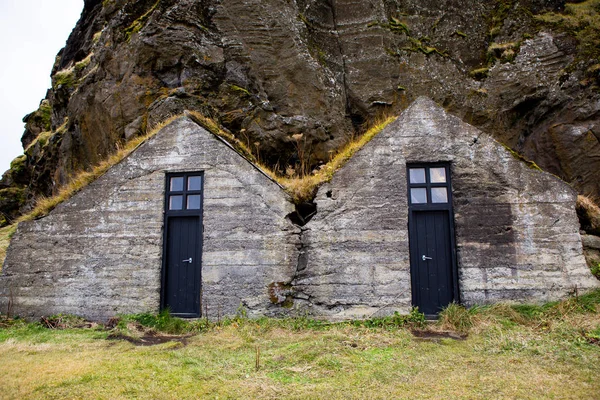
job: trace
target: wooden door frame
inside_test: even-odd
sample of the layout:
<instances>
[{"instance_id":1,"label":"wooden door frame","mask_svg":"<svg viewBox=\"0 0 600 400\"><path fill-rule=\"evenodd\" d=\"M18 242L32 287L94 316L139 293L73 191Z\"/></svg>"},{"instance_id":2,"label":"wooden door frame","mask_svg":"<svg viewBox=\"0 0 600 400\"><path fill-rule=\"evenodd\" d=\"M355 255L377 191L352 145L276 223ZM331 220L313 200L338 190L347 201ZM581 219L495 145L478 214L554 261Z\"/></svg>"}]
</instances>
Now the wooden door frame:
<instances>
[{"instance_id":1,"label":"wooden door frame","mask_svg":"<svg viewBox=\"0 0 600 400\"><path fill-rule=\"evenodd\" d=\"M198 314L173 314L179 317L194 318L202 317L202 294L203 290L202 279L203 237L204 230L203 225L204 191L205 176L204 171L192 171L190 172L166 172L164 182L163 231L162 259L161 274L160 303L160 311L164 310L166 301L165 296L166 284L168 249L168 233L169 221L171 218L186 217L198 217L198 227L199 237L198 250L199 256L198 256L200 272L199 309ZM201 201L199 210L169 210L169 196L172 192L169 189L170 177L184 177L184 185L187 181L187 178L191 176L201 176ZM182 192L187 194L187 189ZM184 196L184 203L186 197Z\"/></svg>"},{"instance_id":2,"label":"wooden door frame","mask_svg":"<svg viewBox=\"0 0 600 400\"><path fill-rule=\"evenodd\" d=\"M415 284L416 277L412 270L416 267L413 252L413 246L411 246L411 238L416 238L416 227L414 221L414 212L441 211L448 211L448 216L451 253L451 261L452 301L460 303L460 298L457 257L453 205L452 174L452 166L450 162L420 162L418 163L407 163L405 168L407 187L408 217L408 225L409 255L411 283L411 300L413 307L417 306ZM431 187L448 187L448 202L446 203L426 204L411 204L411 196L410 189L415 187L427 187L428 199L430 199ZM409 168L425 168L427 172L429 168L437 168L444 167L446 170L446 177L447 183L444 185L431 184L426 178L427 183L423 184L410 184Z\"/></svg>"}]
</instances>

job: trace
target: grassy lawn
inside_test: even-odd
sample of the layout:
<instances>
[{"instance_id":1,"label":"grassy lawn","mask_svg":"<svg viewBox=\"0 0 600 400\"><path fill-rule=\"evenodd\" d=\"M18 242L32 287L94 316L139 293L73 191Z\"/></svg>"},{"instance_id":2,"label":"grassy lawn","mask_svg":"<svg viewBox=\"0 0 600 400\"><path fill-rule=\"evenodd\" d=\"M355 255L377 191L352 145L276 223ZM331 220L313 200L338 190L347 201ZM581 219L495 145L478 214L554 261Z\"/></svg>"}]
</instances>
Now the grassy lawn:
<instances>
[{"instance_id":1,"label":"grassy lawn","mask_svg":"<svg viewBox=\"0 0 600 400\"><path fill-rule=\"evenodd\" d=\"M40 398L149 399L209 398L308 399L381 399L448 398L483 399L506 398L533 399L600 399L600 291L585 298L541 307L511 307L504 305L472 310L452 306L437 324L422 324L417 319L406 321L390 319L355 323L327 324L309 320L248 320L240 318L216 324L182 322L169 317L125 316L116 328L105 327L50 329L42 325L4 319L0 324L0 399ZM149 346L142 345L146 339L165 342Z\"/></svg>"}]
</instances>

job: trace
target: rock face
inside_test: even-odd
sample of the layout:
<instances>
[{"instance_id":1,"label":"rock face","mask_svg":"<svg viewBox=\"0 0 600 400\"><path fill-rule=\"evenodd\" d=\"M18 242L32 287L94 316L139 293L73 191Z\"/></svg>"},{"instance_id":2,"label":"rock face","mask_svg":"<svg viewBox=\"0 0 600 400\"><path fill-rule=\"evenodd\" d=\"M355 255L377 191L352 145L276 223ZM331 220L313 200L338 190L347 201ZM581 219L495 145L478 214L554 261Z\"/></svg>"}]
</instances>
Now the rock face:
<instances>
[{"instance_id":1,"label":"rock face","mask_svg":"<svg viewBox=\"0 0 600 400\"><path fill-rule=\"evenodd\" d=\"M600 194L600 151L599 136L600 106L597 32L585 30L598 18L590 0L563 15L564 1L552 0L451 1L383 0L353 1L205 0L86 0L82 16L52 69L53 85L39 110L26 117L24 174L7 172L2 185L28 189L19 205L23 212L38 194L51 195L78 170L88 168L106 157L122 141L140 133L169 116L190 108L214 117L256 152L260 159L280 169L310 170L363 128L363 124L383 113L397 114L416 98L424 94L465 120L472 123L576 187L580 192ZM562 19L582 18L581 23L567 26ZM5 211L14 214L15 204L11 204Z\"/></svg>"},{"instance_id":2,"label":"rock face","mask_svg":"<svg viewBox=\"0 0 600 400\"><path fill-rule=\"evenodd\" d=\"M411 265L409 231L409 207L407 195L407 164L449 162L451 171L453 199L458 292L453 299L469 305L508 301L526 302L556 300L578 289L599 288L600 282L592 276L584 258L575 209L576 193L562 181L525 163L488 135L450 115L431 101L421 98L363 148L336 174L331 182L321 187L316 198L319 211L306 227L303 236L304 247L293 287L316 314L325 314L331 318L368 317L397 311L406 312L412 304Z\"/></svg>"},{"instance_id":3,"label":"rock face","mask_svg":"<svg viewBox=\"0 0 600 400\"><path fill-rule=\"evenodd\" d=\"M449 114L430 100L421 97L359 152L317 193L318 214L301 229L289 222L294 206L278 185L216 137L186 117L179 118L89 186L40 220L21 223L10 245L0 280L0 311L31 318L56 313L72 313L92 319L107 319L118 313L157 311L169 288L170 243L185 243L190 233L171 241L173 212L184 219L192 215L171 205L182 189L165 184L165 173L193 173L204 178L201 242L192 242L193 258L201 258L201 290L196 294L201 300L199 313L210 318L235 314L240 305L252 316L305 314L332 319L361 318L407 311L415 302L414 256L410 250L415 236L409 233L409 206L407 198L407 164L449 162L454 213L447 216L454 229L448 248L446 269L456 282L452 299L469 305L508 300L528 303L559 299L574 291L600 287L586 266L575 208L576 193L562 181L518 157L489 136ZM183 290L195 281L185 278L178 288ZM429 290L436 291L438 287L430 283ZM438 254L427 253L437 261Z\"/></svg>"},{"instance_id":4,"label":"rock face","mask_svg":"<svg viewBox=\"0 0 600 400\"><path fill-rule=\"evenodd\" d=\"M260 303L261 314L277 314L282 308L269 301L268 285L290 280L296 268L298 231L285 216L295 209L277 185L219 140L187 118L181 118L164 129L128 158L41 220L21 223L11 243L0 280L0 310L29 318L58 313L70 313L97 320L105 320L119 313L158 311L160 306L164 208L165 171L204 171L204 197L202 263L202 313L216 318L220 314L234 314L240 305L254 311Z\"/></svg>"}]
</instances>

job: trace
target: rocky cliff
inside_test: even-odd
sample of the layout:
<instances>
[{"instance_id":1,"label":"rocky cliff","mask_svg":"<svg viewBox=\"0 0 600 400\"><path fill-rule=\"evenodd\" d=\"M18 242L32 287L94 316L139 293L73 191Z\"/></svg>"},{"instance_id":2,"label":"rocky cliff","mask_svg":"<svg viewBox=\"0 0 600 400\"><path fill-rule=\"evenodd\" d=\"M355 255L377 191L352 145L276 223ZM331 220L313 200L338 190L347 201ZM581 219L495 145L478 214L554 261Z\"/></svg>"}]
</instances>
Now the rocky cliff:
<instances>
[{"instance_id":1,"label":"rocky cliff","mask_svg":"<svg viewBox=\"0 0 600 400\"><path fill-rule=\"evenodd\" d=\"M52 68L52 85L37 111L25 116L26 130L22 139L25 155L15 160L1 182L0 208L9 219L28 208L39 194L51 195L76 172L98 163L122 143L169 116L191 108L215 119L255 151L258 157L280 171L311 170L381 114L397 114L419 95L426 95L460 118L496 136L504 144L572 184L581 192L600 195L600 0L567 4L559 0L471 0L438 2L427 0L86 0L81 18Z\"/></svg>"}]
</instances>

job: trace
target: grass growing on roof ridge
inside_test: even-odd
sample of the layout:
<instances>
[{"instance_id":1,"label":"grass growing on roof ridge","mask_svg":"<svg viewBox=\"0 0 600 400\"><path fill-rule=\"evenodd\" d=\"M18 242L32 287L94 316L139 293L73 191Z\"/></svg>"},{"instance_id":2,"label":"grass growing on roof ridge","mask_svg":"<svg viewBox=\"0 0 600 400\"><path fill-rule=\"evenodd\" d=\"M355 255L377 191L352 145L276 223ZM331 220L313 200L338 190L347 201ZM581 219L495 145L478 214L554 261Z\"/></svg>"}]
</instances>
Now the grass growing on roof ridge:
<instances>
[{"instance_id":1,"label":"grass growing on roof ridge","mask_svg":"<svg viewBox=\"0 0 600 400\"><path fill-rule=\"evenodd\" d=\"M214 134L223 138L229 142L239 152L250 161L255 164L272 179L282 186L291 197L296 204L312 200L319 186L331 180L336 171L340 169L354 154L369 142L388 125L398 117L384 117L377 121L362 135L346 144L329 162L325 164L318 170L310 174L303 175L292 177L283 177L261 162L248 146L232 134L222 129L218 123L196 111L189 111L187 114L198 123Z\"/></svg>"},{"instance_id":2,"label":"grass growing on roof ridge","mask_svg":"<svg viewBox=\"0 0 600 400\"><path fill-rule=\"evenodd\" d=\"M389 116L381 119L377 121L362 135L356 139L352 140L345 146L327 163L318 170L311 174L302 176L289 178L285 177L277 177L276 179L286 190L291 196L295 203L300 203L313 199L319 186L331 180L333 176L356 152L362 148L376 136L380 132L398 117Z\"/></svg>"},{"instance_id":3,"label":"grass growing on roof ridge","mask_svg":"<svg viewBox=\"0 0 600 400\"><path fill-rule=\"evenodd\" d=\"M258 167L268 176L279 183L279 176L269 167L263 164L254 154L248 146L228 131L224 130L216 121L204 115L197 111L188 111L184 114L190 117L190 118L213 134L222 138L235 148L239 153L252 163Z\"/></svg>"},{"instance_id":4,"label":"grass growing on roof ridge","mask_svg":"<svg viewBox=\"0 0 600 400\"><path fill-rule=\"evenodd\" d=\"M104 174L107 170L121 161L129 155L147 140L155 135L165 126L181 116L177 115L169 118L158 124L145 135L136 137L129 141L106 159L98 164L88 171L82 171L75 175L70 182L61 188L58 193L50 197L41 197L37 199L35 207L28 213L23 215L14 221L12 224L0 229L0 271L6 256L6 252L12 236L16 230L18 223L31 220L45 216L59 204L69 199L83 188Z\"/></svg>"},{"instance_id":5,"label":"grass growing on roof ridge","mask_svg":"<svg viewBox=\"0 0 600 400\"><path fill-rule=\"evenodd\" d=\"M168 124L184 115L188 116L211 132L227 141L240 153L286 190L296 204L311 200L314 196L318 187L331 179L336 171L340 168L360 149L388 125L395 120L395 117L387 117L378 121L359 138L351 141L343 148L326 164L313 174L289 178L280 176L267 166L263 164L245 144L231 133L225 130L215 121L195 111L189 111L184 114L173 116L156 125L152 130L145 135L136 137L129 141L125 145L89 171L82 171L73 177L71 181L60 189L56 195L49 197L42 197L37 200L35 208L30 212L20 217L12 224L7 227L0 229L0 271L6 255L6 251L12 235L16 231L16 227L19 222L31 220L45 216L59 204L69 199L75 194L102 175L110 168L120 162L148 139L152 137Z\"/></svg>"}]
</instances>

